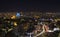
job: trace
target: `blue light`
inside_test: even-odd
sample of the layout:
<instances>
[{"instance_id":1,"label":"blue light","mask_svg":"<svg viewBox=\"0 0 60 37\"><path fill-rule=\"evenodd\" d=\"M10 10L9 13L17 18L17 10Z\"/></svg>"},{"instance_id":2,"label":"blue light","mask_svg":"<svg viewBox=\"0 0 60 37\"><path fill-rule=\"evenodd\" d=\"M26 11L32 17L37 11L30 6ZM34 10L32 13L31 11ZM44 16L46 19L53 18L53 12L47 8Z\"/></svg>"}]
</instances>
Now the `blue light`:
<instances>
[{"instance_id":1,"label":"blue light","mask_svg":"<svg viewBox=\"0 0 60 37\"><path fill-rule=\"evenodd\" d=\"M20 13L18 13L17 12L16 17L19 17L20 15Z\"/></svg>"}]
</instances>

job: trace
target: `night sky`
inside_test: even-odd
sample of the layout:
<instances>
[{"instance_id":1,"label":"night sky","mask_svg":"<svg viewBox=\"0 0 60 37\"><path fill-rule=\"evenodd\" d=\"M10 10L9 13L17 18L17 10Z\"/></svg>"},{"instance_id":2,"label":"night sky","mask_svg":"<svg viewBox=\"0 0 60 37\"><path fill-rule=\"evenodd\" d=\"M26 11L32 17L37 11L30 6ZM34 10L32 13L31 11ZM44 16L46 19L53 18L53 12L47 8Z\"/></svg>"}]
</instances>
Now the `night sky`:
<instances>
[{"instance_id":1,"label":"night sky","mask_svg":"<svg viewBox=\"0 0 60 37\"><path fill-rule=\"evenodd\" d=\"M39 11L37 12L42 11L53 11L60 12L60 1L58 0L0 0L0 12L11 11Z\"/></svg>"}]
</instances>

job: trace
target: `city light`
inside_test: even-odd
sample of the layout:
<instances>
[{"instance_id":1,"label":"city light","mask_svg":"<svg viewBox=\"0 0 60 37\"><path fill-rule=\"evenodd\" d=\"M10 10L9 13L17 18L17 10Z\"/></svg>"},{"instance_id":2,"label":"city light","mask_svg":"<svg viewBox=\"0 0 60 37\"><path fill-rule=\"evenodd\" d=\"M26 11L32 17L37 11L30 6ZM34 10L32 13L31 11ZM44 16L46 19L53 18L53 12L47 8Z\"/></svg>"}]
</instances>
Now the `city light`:
<instances>
[{"instance_id":1,"label":"city light","mask_svg":"<svg viewBox=\"0 0 60 37\"><path fill-rule=\"evenodd\" d=\"M17 16L12 16L11 19L15 19L16 17Z\"/></svg>"},{"instance_id":2,"label":"city light","mask_svg":"<svg viewBox=\"0 0 60 37\"><path fill-rule=\"evenodd\" d=\"M15 21L14 24L15 28L17 25L17 23Z\"/></svg>"},{"instance_id":3,"label":"city light","mask_svg":"<svg viewBox=\"0 0 60 37\"><path fill-rule=\"evenodd\" d=\"M17 12L16 17L19 17L20 15L20 13L18 13Z\"/></svg>"}]
</instances>

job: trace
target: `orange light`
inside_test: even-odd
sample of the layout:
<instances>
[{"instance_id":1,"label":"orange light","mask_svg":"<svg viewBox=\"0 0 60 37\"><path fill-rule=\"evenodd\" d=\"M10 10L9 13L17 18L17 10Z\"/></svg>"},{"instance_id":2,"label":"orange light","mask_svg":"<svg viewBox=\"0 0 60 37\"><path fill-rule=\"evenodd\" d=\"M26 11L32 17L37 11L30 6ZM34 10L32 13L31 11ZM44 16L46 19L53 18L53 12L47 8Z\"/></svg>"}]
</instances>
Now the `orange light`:
<instances>
[{"instance_id":1,"label":"orange light","mask_svg":"<svg viewBox=\"0 0 60 37\"><path fill-rule=\"evenodd\" d=\"M15 19L16 17L17 16L12 16L11 19Z\"/></svg>"}]
</instances>

